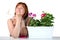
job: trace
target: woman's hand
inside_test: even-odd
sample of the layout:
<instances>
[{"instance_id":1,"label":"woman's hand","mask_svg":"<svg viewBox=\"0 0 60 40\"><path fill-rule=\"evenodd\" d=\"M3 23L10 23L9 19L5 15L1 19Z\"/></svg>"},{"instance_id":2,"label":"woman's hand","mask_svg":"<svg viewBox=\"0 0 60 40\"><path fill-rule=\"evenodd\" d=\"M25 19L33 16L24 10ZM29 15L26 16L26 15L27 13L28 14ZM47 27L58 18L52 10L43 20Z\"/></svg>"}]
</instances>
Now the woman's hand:
<instances>
[{"instance_id":1,"label":"woman's hand","mask_svg":"<svg viewBox=\"0 0 60 40\"><path fill-rule=\"evenodd\" d=\"M18 20L22 20L22 16L20 15L16 15L15 19Z\"/></svg>"}]
</instances>

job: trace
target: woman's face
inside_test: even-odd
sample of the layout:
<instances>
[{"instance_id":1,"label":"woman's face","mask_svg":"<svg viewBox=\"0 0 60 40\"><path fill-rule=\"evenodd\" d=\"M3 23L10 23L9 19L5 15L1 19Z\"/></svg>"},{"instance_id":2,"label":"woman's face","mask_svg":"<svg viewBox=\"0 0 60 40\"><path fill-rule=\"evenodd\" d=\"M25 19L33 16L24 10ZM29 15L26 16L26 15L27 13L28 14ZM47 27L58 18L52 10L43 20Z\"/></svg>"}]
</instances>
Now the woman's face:
<instances>
[{"instance_id":1,"label":"woman's face","mask_svg":"<svg viewBox=\"0 0 60 40\"><path fill-rule=\"evenodd\" d=\"M22 4L21 4L17 6L15 10L17 16L18 15L23 16L23 15L25 12L25 10Z\"/></svg>"}]
</instances>

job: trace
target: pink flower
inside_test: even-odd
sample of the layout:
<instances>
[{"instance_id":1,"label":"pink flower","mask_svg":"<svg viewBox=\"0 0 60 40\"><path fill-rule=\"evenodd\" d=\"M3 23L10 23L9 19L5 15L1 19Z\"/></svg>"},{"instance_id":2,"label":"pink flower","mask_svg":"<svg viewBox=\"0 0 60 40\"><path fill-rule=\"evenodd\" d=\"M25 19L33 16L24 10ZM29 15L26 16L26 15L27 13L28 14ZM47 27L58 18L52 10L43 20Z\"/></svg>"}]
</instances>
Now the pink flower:
<instances>
[{"instance_id":1,"label":"pink flower","mask_svg":"<svg viewBox=\"0 0 60 40\"><path fill-rule=\"evenodd\" d=\"M34 14L31 12L32 13L28 13L29 18L30 17L34 17L32 18L36 17L36 14Z\"/></svg>"},{"instance_id":2,"label":"pink flower","mask_svg":"<svg viewBox=\"0 0 60 40\"><path fill-rule=\"evenodd\" d=\"M36 17L36 14L32 14L33 17Z\"/></svg>"},{"instance_id":3,"label":"pink flower","mask_svg":"<svg viewBox=\"0 0 60 40\"><path fill-rule=\"evenodd\" d=\"M46 13L42 13L44 14L41 14L41 18L46 16Z\"/></svg>"},{"instance_id":4,"label":"pink flower","mask_svg":"<svg viewBox=\"0 0 60 40\"><path fill-rule=\"evenodd\" d=\"M31 16L32 14L33 13L28 13L28 16Z\"/></svg>"}]
</instances>

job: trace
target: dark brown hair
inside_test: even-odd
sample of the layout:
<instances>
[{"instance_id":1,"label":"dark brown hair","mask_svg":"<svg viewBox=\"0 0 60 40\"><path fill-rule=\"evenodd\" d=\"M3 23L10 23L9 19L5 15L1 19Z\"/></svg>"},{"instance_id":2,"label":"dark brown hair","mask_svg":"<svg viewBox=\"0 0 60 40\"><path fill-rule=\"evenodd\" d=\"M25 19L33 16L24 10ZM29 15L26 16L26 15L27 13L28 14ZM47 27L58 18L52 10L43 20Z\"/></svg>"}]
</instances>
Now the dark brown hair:
<instances>
[{"instance_id":1,"label":"dark brown hair","mask_svg":"<svg viewBox=\"0 0 60 40\"><path fill-rule=\"evenodd\" d=\"M16 7L20 5L20 4L24 7L25 11L24 15L23 16L23 17L25 20L28 16L28 8L26 4L22 2L18 2L20 3L17 3ZM16 16L16 13L15 14Z\"/></svg>"}]
</instances>

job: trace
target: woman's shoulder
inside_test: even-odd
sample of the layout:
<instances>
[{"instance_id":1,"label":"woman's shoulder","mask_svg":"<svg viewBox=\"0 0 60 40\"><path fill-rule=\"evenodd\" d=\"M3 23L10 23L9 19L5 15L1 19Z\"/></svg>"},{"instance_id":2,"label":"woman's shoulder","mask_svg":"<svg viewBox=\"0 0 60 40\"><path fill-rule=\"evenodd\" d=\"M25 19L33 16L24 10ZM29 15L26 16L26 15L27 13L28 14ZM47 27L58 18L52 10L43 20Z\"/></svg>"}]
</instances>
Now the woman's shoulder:
<instances>
[{"instance_id":1,"label":"woman's shoulder","mask_svg":"<svg viewBox=\"0 0 60 40\"><path fill-rule=\"evenodd\" d=\"M27 16L26 21L30 21L32 18L33 17L28 17Z\"/></svg>"},{"instance_id":2,"label":"woman's shoulder","mask_svg":"<svg viewBox=\"0 0 60 40\"><path fill-rule=\"evenodd\" d=\"M27 17L26 19L26 23L27 27L29 24L31 19L34 19L31 17Z\"/></svg>"},{"instance_id":3,"label":"woman's shoulder","mask_svg":"<svg viewBox=\"0 0 60 40\"><path fill-rule=\"evenodd\" d=\"M30 20L34 18L30 17L27 17L26 21L27 20Z\"/></svg>"},{"instance_id":4,"label":"woman's shoulder","mask_svg":"<svg viewBox=\"0 0 60 40\"><path fill-rule=\"evenodd\" d=\"M9 18L7 22L12 22L14 18L10 18L10 20Z\"/></svg>"},{"instance_id":5,"label":"woman's shoulder","mask_svg":"<svg viewBox=\"0 0 60 40\"><path fill-rule=\"evenodd\" d=\"M7 23L11 23L12 21L12 19L8 19L7 22Z\"/></svg>"}]
</instances>

